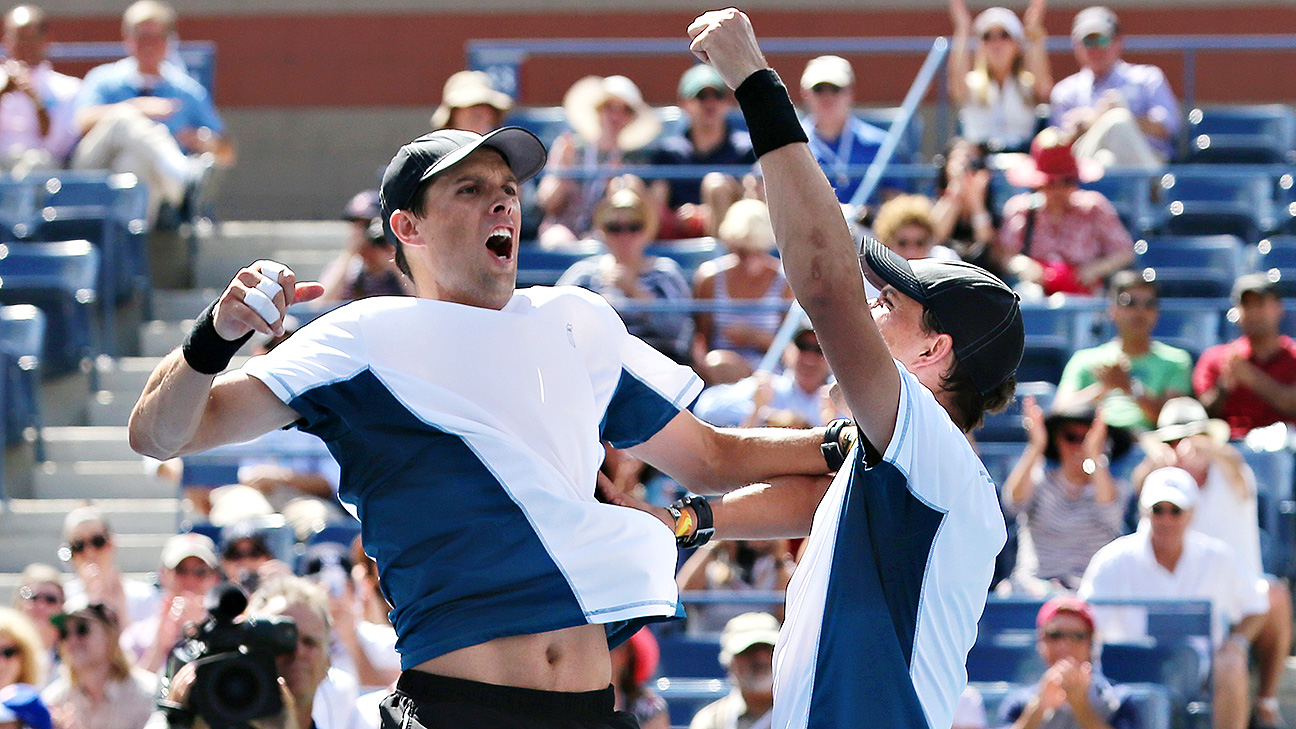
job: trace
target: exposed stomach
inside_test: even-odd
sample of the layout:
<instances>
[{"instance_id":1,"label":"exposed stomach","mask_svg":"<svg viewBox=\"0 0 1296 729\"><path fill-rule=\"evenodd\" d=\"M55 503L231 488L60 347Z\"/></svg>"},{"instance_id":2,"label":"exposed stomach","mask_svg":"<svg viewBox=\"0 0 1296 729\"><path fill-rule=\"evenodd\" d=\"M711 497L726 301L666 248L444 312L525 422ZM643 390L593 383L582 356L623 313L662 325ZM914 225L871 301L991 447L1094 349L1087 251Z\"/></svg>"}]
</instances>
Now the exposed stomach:
<instances>
[{"instance_id":1,"label":"exposed stomach","mask_svg":"<svg viewBox=\"0 0 1296 729\"><path fill-rule=\"evenodd\" d=\"M487 642L455 650L419 664L412 669L433 674L491 684L559 692L579 692L605 689L610 683L611 668L605 628L600 625L582 625L547 632L497 638Z\"/></svg>"}]
</instances>

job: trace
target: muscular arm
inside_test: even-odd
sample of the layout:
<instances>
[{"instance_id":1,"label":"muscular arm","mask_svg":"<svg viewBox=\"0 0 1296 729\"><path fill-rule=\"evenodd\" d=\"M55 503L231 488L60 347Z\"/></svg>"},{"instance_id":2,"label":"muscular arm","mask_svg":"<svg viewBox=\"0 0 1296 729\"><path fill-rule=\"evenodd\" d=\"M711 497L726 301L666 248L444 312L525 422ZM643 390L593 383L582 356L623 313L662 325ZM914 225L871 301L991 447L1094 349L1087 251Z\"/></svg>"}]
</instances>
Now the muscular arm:
<instances>
[{"instance_id":1,"label":"muscular arm","mask_svg":"<svg viewBox=\"0 0 1296 729\"><path fill-rule=\"evenodd\" d=\"M775 479L770 483L753 484L730 493L711 503L713 512L717 539L765 539L805 537L809 535L815 511L831 483L831 478L827 476L813 477L795 476Z\"/></svg>"},{"instance_id":2,"label":"muscular arm","mask_svg":"<svg viewBox=\"0 0 1296 729\"><path fill-rule=\"evenodd\" d=\"M766 481L782 475L818 475L827 471L821 448L824 429L778 429L774 428L720 429L705 423L688 411L682 411L647 442L629 449L631 454L661 470L695 493L708 494L723 493L752 483Z\"/></svg>"}]
</instances>

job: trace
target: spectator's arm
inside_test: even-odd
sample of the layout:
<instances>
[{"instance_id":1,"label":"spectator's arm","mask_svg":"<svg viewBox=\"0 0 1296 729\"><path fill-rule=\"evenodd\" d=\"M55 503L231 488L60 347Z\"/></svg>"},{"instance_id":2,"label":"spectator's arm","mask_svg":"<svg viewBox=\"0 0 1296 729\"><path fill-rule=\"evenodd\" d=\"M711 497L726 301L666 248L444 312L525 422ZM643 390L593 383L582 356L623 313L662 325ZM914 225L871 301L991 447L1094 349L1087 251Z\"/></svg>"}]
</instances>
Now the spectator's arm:
<instances>
[{"instance_id":1,"label":"spectator's arm","mask_svg":"<svg viewBox=\"0 0 1296 729\"><path fill-rule=\"evenodd\" d=\"M715 560L717 550L721 548L718 541L713 540L695 550L685 562L676 576L678 591L693 591L706 589L706 567Z\"/></svg>"},{"instance_id":2,"label":"spectator's arm","mask_svg":"<svg viewBox=\"0 0 1296 729\"><path fill-rule=\"evenodd\" d=\"M698 310L694 313L695 329L695 348L694 360L696 364L702 364L714 340L714 312ZM709 261L700 266L694 277L692 294L695 301L713 301L715 293L715 277L719 271L713 262Z\"/></svg>"},{"instance_id":3,"label":"spectator's arm","mask_svg":"<svg viewBox=\"0 0 1296 729\"><path fill-rule=\"evenodd\" d=\"M1046 46L1047 32L1043 22L1045 0L1031 0L1024 14L1023 23L1026 41L1023 57L1025 69L1033 76L1033 90L1035 99L1042 101L1049 98L1053 87L1053 80Z\"/></svg>"},{"instance_id":4,"label":"spectator's arm","mask_svg":"<svg viewBox=\"0 0 1296 729\"><path fill-rule=\"evenodd\" d=\"M956 107L962 107L967 100L968 90L966 78L971 66L970 61L969 37L972 23L971 15L964 0L950 0L949 10L954 30L949 51L947 84L950 98Z\"/></svg>"},{"instance_id":5,"label":"spectator's arm","mask_svg":"<svg viewBox=\"0 0 1296 729\"><path fill-rule=\"evenodd\" d=\"M560 214L570 201L577 188L575 180L552 174L547 174L541 178L537 188L537 202L546 215L552 216ZM575 146L570 133L564 133L555 140L550 152L550 169L555 172L570 169L575 163Z\"/></svg>"},{"instance_id":6,"label":"spectator's arm","mask_svg":"<svg viewBox=\"0 0 1296 729\"><path fill-rule=\"evenodd\" d=\"M1035 484L1033 474L1043 458L1044 445L1029 444L1004 483L1003 488L1007 500L1011 508L1018 509L1030 499Z\"/></svg>"},{"instance_id":7,"label":"spectator's arm","mask_svg":"<svg viewBox=\"0 0 1296 729\"><path fill-rule=\"evenodd\" d=\"M1181 126L1179 105L1163 73L1158 69L1154 69L1155 73L1148 83L1147 91L1149 98L1146 114L1138 117L1139 128L1147 135L1159 139L1170 139L1179 133Z\"/></svg>"}]
</instances>

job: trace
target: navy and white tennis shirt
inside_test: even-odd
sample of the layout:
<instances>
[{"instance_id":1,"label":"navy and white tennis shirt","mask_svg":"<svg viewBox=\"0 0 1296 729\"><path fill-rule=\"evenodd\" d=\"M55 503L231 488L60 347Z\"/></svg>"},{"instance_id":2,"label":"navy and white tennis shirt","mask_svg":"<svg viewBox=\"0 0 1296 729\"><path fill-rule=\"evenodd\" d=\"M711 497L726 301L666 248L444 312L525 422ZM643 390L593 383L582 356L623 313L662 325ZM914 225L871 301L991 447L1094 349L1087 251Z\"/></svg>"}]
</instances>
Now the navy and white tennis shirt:
<instances>
[{"instance_id":1,"label":"navy and white tennis shirt","mask_svg":"<svg viewBox=\"0 0 1296 729\"><path fill-rule=\"evenodd\" d=\"M693 372L670 361L628 333L612 308L597 295L572 287L518 290L502 311L409 297L374 297L346 305L310 323L266 356L255 358L243 367L301 415L297 426L324 439L342 468L339 498L361 521L365 550L377 560L382 588L390 603L404 669L451 651L504 636L535 633L585 624L613 624L674 616L679 608L674 573L676 550L672 532L648 513L598 503L594 497L596 474L603 458L602 439L624 448L646 441L695 399L702 385Z\"/></svg>"},{"instance_id":2,"label":"navy and white tennis shirt","mask_svg":"<svg viewBox=\"0 0 1296 729\"><path fill-rule=\"evenodd\" d=\"M895 431L881 461L869 468L858 445L816 509L806 552L789 585L786 620L775 650L774 729L838 729L851 726L872 726L893 729L948 729L966 680L965 661L983 610L995 560L1007 537L994 485L966 438L928 389L897 362L902 384Z\"/></svg>"}]
</instances>

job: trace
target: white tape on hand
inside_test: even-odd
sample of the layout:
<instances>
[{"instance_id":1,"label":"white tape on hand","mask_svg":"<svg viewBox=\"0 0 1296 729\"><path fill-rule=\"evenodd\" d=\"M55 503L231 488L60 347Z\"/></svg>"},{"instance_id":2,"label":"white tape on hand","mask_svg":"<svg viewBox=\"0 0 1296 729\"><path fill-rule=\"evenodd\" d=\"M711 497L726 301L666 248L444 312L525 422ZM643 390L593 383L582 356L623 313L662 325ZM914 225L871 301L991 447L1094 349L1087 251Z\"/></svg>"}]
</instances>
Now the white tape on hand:
<instances>
[{"instance_id":1,"label":"white tape on hand","mask_svg":"<svg viewBox=\"0 0 1296 729\"><path fill-rule=\"evenodd\" d=\"M275 278L267 278L264 273L254 288L265 294L268 298L272 299L283 290Z\"/></svg>"},{"instance_id":2,"label":"white tape on hand","mask_svg":"<svg viewBox=\"0 0 1296 729\"><path fill-rule=\"evenodd\" d=\"M280 276L288 270L286 266L275 261L271 261L267 260L260 263L259 267L261 274L277 282Z\"/></svg>"},{"instance_id":3,"label":"white tape on hand","mask_svg":"<svg viewBox=\"0 0 1296 729\"><path fill-rule=\"evenodd\" d=\"M272 326L280 319L280 313L273 301L259 286L257 288L249 289L244 298L244 303L254 310L268 325Z\"/></svg>"}]
</instances>

